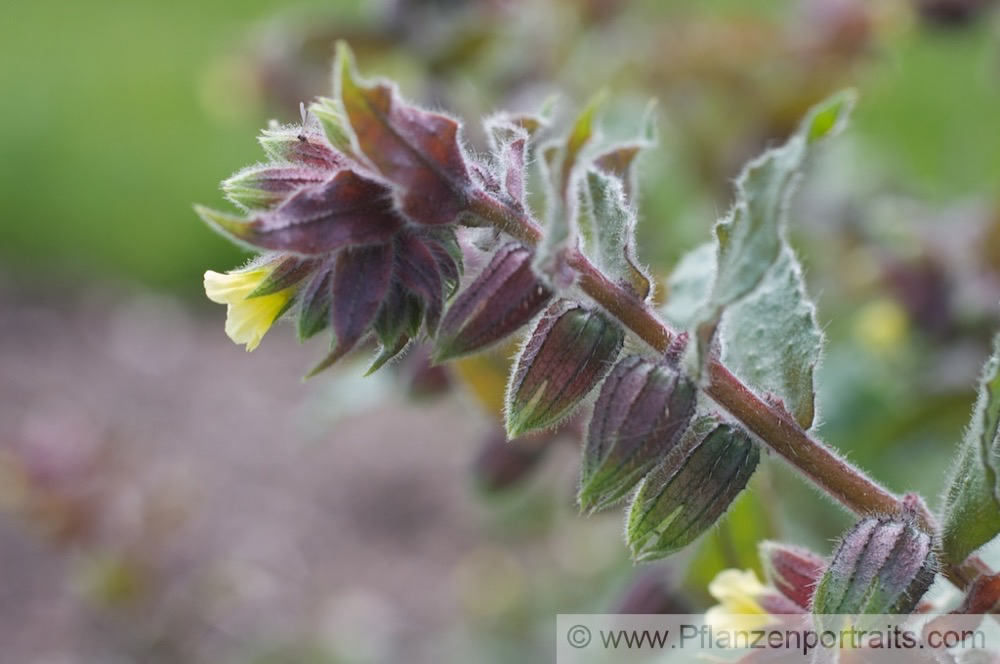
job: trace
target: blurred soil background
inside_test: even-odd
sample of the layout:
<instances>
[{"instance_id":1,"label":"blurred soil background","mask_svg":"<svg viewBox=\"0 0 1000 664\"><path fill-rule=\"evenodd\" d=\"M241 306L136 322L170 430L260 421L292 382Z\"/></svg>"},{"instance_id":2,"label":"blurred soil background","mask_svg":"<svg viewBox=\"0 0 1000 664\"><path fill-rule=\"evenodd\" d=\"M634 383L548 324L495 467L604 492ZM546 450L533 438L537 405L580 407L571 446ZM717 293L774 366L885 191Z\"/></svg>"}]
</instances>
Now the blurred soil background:
<instances>
[{"instance_id":1,"label":"blurred soil background","mask_svg":"<svg viewBox=\"0 0 1000 664\"><path fill-rule=\"evenodd\" d=\"M427 369L419 351L387 372L362 379L365 357L305 383L300 379L323 348L295 344L292 330L279 325L251 355L225 338L222 309L203 300L201 274L237 266L247 258L198 222L191 203L220 204L217 182L263 156L253 138L269 118L298 122L300 102L328 92L333 40L349 39L364 74L392 76L409 98L462 115L471 147L483 145L478 117L500 109L531 110L558 93L557 117L565 117L603 86L611 92L604 125L608 137L633 138L647 101L655 97L662 143L642 159L640 255L663 277L687 250L703 242L731 199L731 181L745 160L787 135L810 104L843 87L857 88L861 99L850 130L811 165L792 209L793 231L830 342L819 381L823 436L896 491L920 490L934 502L971 407L973 382L997 323L1000 294L1000 16L988 0L789 0L756 4L718 0L619 2L615 0L304 2L176 0L167 4L41 0L9 7L0 28L0 497L0 664L509 662L550 660L556 612L704 609L711 603L704 586L723 567L755 568L757 540L780 537L824 552L850 519L775 462L767 463L725 523L689 551L664 563L636 568L627 560L619 511L582 519L572 505L579 457L572 431L511 446L498 442L495 406L504 353L445 372Z\"/></svg>"}]
</instances>

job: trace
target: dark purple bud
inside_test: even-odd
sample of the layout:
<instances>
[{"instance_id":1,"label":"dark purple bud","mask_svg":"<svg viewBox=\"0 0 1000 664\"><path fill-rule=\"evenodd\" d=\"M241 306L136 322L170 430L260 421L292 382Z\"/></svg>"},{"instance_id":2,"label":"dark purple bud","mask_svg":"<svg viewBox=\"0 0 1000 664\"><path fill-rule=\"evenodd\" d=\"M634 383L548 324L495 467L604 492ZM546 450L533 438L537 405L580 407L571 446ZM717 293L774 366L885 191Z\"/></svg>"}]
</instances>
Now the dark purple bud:
<instances>
[{"instance_id":1,"label":"dark purple bud","mask_svg":"<svg viewBox=\"0 0 1000 664\"><path fill-rule=\"evenodd\" d=\"M542 317L518 356L508 387L506 403L506 431L511 438L556 425L571 413L589 394L609 372L623 345L625 332L618 325L599 312L565 300L553 304Z\"/></svg>"},{"instance_id":2,"label":"dark purple bud","mask_svg":"<svg viewBox=\"0 0 1000 664\"><path fill-rule=\"evenodd\" d=\"M543 432L508 441L502 429L489 434L482 444L473 464L473 474L477 484L482 490L492 493L500 492L519 484L526 479L544 458L557 435L550 432Z\"/></svg>"},{"instance_id":3,"label":"dark purple bud","mask_svg":"<svg viewBox=\"0 0 1000 664\"><path fill-rule=\"evenodd\" d=\"M632 355L618 362L602 386L588 429L583 455L579 501L582 509L593 512L609 506L625 497L677 444L693 416L697 398L697 389L691 381L663 364Z\"/></svg>"},{"instance_id":4,"label":"dark purple bud","mask_svg":"<svg viewBox=\"0 0 1000 664\"><path fill-rule=\"evenodd\" d=\"M627 615L632 614L689 614L693 610L682 593L671 587L667 569L655 566L640 569L615 608L614 613Z\"/></svg>"},{"instance_id":5,"label":"dark purple bud","mask_svg":"<svg viewBox=\"0 0 1000 664\"><path fill-rule=\"evenodd\" d=\"M813 593L826 566L826 561L820 556L804 548L772 541L766 541L760 544L760 559L764 567L766 577L771 585L802 609L809 609Z\"/></svg>"},{"instance_id":6,"label":"dark purple bud","mask_svg":"<svg viewBox=\"0 0 1000 664\"><path fill-rule=\"evenodd\" d=\"M647 560L665 557L689 544L718 521L749 481L759 461L759 448L743 430L709 416L695 421L682 440L644 480L630 507L627 522L627 540L635 560Z\"/></svg>"},{"instance_id":7,"label":"dark purple bud","mask_svg":"<svg viewBox=\"0 0 1000 664\"><path fill-rule=\"evenodd\" d=\"M917 527L911 517L868 517L857 524L845 535L817 587L813 600L813 614L888 614L911 613L934 580L937 566L930 536Z\"/></svg>"},{"instance_id":8,"label":"dark purple bud","mask_svg":"<svg viewBox=\"0 0 1000 664\"><path fill-rule=\"evenodd\" d=\"M470 285L458 295L445 316L438 334L435 361L440 362L482 350L510 336L537 315L552 296L552 292L541 282L532 269L533 254L530 250L516 243L510 243L500 248L493 256L490 262Z\"/></svg>"},{"instance_id":9,"label":"dark purple bud","mask_svg":"<svg viewBox=\"0 0 1000 664\"><path fill-rule=\"evenodd\" d=\"M391 239L395 233L403 227L404 222L395 209L388 190L381 184L362 177L349 170L340 170L326 182L300 189L274 210L261 213L247 220L198 206L196 210L206 222L234 239L256 248L295 252L302 254L323 254L345 246L382 243Z\"/></svg>"},{"instance_id":10,"label":"dark purple bud","mask_svg":"<svg viewBox=\"0 0 1000 664\"><path fill-rule=\"evenodd\" d=\"M471 182L458 136L459 124L453 118L419 109L405 103L400 99L394 87L386 83L363 83L356 78L350 51L341 43L338 49L338 88L345 113L357 140L358 147L380 174L395 185L398 190L403 212L416 223L430 225L450 223L466 209Z\"/></svg>"},{"instance_id":11,"label":"dark purple bud","mask_svg":"<svg viewBox=\"0 0 1000 664\"><path fill-rule=\"evenodd\" d=\"M301 188L320 183L329 177L330 173L311 168L291 165L257 165L240 171L222 183L222 187L230 201L249 210L260 210L272 208L285 200Z\"/></svg>"}]
</instances>

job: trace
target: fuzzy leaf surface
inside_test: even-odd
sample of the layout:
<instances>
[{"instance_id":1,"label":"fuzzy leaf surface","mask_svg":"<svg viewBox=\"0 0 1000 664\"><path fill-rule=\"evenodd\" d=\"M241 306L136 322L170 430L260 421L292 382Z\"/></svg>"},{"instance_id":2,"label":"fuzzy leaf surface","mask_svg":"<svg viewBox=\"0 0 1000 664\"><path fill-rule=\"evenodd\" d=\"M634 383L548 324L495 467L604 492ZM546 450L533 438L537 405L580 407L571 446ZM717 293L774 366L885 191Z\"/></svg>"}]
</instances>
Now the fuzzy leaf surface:
<instances>
[{"instance_id":1,"label":"fuzzy leaf surface","mask_svg":"<svg viewBox=\"0 0 1000 664\"><path fill-rule=\"evenodd\" d=\"M943 513L943 550L950 562L959 564L972 553L995 538L1000 532L1000 480L997 475L1000 464L1000 334L994 340L992 355L985 365L980 383L977 401L948 487Z\"/></svg>"},{"instance_id":2,"label":"fuzzy leaf surface","mask_svg":"<svg viewBox=\"0 0 1000 664\"><path fill-rule=\"evenodd\" d=\"M404 221L395 210L388 190L381 184L348 170L340 170L324 183L299 189L277 208L256 214L246 219L200 207L195 208L207 223L233 239L256 248L307 254L323 254L348 245L371 244L388 241L403 225Z\"/></svg>"},{"instance_id":3,"label":"fuzzy leaf surface","mask_svg":"<svg viewBox=\"0 0 1000 664\"><path fill-rule=\"evenodd\" d=\"M738 375L760 391L778 396L784 403L786 409L804 430L812 427L815 415L814 374L822 352L823 335L817 322L815 308L806 293L802 272L797 259L789 246L785 244L777 261L766 274L753 292L727 309L723 319L722 330L725 364Z\"/></svg>"},{"instance_id":4,"label":"fuzzy leaf surface","mask_svg":"<svg viewBox=\"0 0 1000 664\"><path fill-rule=\"evenodd\" d=\"M778 261L787 242L785 235L787 220L786 209L801 169L813 146L820 141L837 133L842 128L853 105L853 94L840 93L813 107L794 134L782 146L769 150L745 166L736 183L736 200L729 212L715 227L717 262L711 293L698 322L694 355L688 363L698 374L725 309L757 289L773 265Z\"/></svg>"},{"instance_id":5,"label":"fuzzy leaf surface","mask_svg":"<svg viewBox=\"0 0 1000 664\"><path fill-rule=\"evenodd\" d=\"M633 292L641 301L649 298L652 292L652 281L645 269L640 265L636 257L635 238L636 217L627 202L620 179L592 169L587 173L584 199L588 210L587 219L593 224L590 253L597 264L609 276Z\"/></svg>"},{"instance_id":6,"label":"fuzzy leaf surface","mask_svg":"<svg viewBox=\"0 0 1000 664\"><path fill-rule=\"evenodd\" d=\"M459 122L447 116L423 110L402 101L393 85L385 82L364 83L357 78L349 50L341 44L338 54L338 88L343 109L355 136L358 148L379 173L397 187L403 212L417 223L433 225L453 222L456 216L465 210L471 183L464 154L459 139Z\"/></svg>"}]
</instances>

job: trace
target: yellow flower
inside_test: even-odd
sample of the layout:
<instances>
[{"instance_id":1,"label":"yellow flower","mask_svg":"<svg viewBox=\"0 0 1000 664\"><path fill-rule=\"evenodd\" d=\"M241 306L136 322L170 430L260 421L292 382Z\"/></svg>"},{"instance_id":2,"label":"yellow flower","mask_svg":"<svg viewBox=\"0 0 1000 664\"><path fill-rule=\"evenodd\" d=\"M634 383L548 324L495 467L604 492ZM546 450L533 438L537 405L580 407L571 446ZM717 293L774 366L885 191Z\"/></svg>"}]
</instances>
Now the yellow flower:
<instances>
[{"instance_id":1,"label":"yellow flower","mask_svg":"<svg viewBox=\"0 0 1000 664\"><path fill-rule=\"evenodd\" d=\"M881 299L867 305L860 313L855 323L855 333L860 342L872 351L880 354L884 354L898 348L905 342L909 332L909 321L906 311L895 301L887 299Z\"/></svg>"},{"instance_id":2,"label":"yellow flower","mask_svg":"<svg viewBox=\"0 0 1000 664\"><path fill-rule=\"evenodd\" d=\"M228 305L225 332L236 344L245 344L247 351L252 351L258 346L262 338L288 304L294 293L292 289L286 289L270 294L249 297L272 272L272 268L267 266L237 271L223 274L208 270L204 276L204 286L207 297L214 302Z\"/></svg>"},{"instance_id":3,"label":"yellow flower","mask_svg":"<svg viewBox=\"0 0 1000 664\"><path fill-rule=\"evenodd\" d=\"M759 629L771 623L773 618L759 603L758 598L769 591L751 570L726 569L719 573L708 586L709 593L721 603L712 607L706 613L706 623L717 629L724 630L750 630Z\"/></svg>"}]
</instances>

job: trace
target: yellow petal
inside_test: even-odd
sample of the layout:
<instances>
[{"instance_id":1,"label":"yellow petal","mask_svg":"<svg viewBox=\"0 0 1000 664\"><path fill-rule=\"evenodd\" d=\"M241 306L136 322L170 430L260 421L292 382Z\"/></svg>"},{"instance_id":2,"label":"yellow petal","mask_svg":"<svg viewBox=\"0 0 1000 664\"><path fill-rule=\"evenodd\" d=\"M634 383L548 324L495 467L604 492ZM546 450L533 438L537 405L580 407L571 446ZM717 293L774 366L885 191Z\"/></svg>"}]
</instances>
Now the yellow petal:
<instances>
[{"instance_id":1,"label":"yellow petal","mask_svg":"<svg viewBox=\"0 0 1000 664\"><path fill-rule=\"evenodd\" d=\"M719 573L709 585L708 590L720 603L706 611L706 621L715 627L722 629L736 630L757 629L771 622L772 616L760 605L758 598L768 590L758 579L752 570L743 571L734 569L727 569Z\"/></svg>"},{"instance_id":2,"label":"yellow petal","mask_svg":"<svg viewBox=\"0 0 1000 664\"><path fill-rule=\"evenodd\" d=\"M243 300L258 287L271 271L265 268L242 271L237 271L223 274L212 271L206 271L204 275L204 286L207 297L214 302L221 304L231 304Z\"/></svg>"},{"instance_id":3,"label":"yellow petal","mask_svg":"<svg viewBox=\"0 0 1000 664\"><path fill-rule=\"evenodd\" d=\"M228 336L237 344L246 344L247 351L252 351L258 346L263 336L271 327L291 297L292 291L288 289L277 293L242 300L229 305L225 330Z\"/></svg>"},{"instance_id":4,"label":"yellow petal","mask_svg":"<svg viewBox=\"0 0 1000 664\"><path fill-rule=\"evenodd\" d=\"M265 266L248 270L236 271L223 274L208 270L204 276L205 292L209 299L217 303L228 305L225 332L235 343L245 344L248 351L254 350L294 294L292 288L261 296L249 297L272 272L273 266Z\"/></svg>"}]
</instances>

